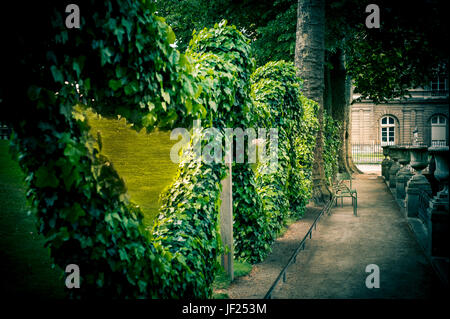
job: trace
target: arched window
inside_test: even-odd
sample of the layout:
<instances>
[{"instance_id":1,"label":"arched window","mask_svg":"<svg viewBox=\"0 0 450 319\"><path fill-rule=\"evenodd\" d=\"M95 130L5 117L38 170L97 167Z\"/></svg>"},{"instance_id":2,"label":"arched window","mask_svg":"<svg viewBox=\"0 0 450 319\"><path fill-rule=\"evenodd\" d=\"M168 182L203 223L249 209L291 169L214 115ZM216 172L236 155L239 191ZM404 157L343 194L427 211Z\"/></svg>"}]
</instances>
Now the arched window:
<instances>
[{"instance_id":1,"label":"arched window","mask_svg":"<svg viewBox=\"0 0 450 319\"><path fill-rule=\"evenodd\" d=\"M389 116L384 116L381 120L381 144L384 145L393 145L395 141L395 121L393 117Z\"/></svg>"},{"instance_id":2,"label":"arched window","mask_svg":"<svg viewBox=\"0 0 450 319\"><path fill-rule=\"evenodd\" d=\"M444 146L447 144L447 120L444 116L440 115L436 115L431 118L431 143L434 147L439 145Z\"/></svg>"}]
</instances>

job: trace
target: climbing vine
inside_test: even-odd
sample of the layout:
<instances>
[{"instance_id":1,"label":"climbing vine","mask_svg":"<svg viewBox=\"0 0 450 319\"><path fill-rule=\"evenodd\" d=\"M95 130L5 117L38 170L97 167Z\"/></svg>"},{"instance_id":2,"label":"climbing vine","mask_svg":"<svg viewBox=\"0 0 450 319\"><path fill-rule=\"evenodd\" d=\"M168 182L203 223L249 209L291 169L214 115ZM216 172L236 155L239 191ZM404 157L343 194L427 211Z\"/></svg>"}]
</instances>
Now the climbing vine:
<instances>
[{"instance_id":1,"label":"climbing vine","mask_svg":"<svg viewBox=\"0 0 450 319\"><path fill-rule=\"evenodd\" d=\"M186 53L180 53L174 48L175 36L163 19L154 15L154 5L149 1L118 0L107 2L88 1L92 15L81 15L81 29L71 30L65 28L63 10L45 5L36 8L36 14L46 18L39 32L23 33L15 45L27 52L12 61L26 77L11 81L10 87L1 91L1 103L16 110L4 118L14 131L10 146L26 174L27 196L37 220L37 227L44 236L54 262L63 269L69 264L77 264L82 272L80 288L69 291L71 297L146 298L208 298L212 293L211 285L218 267L217 258L222 251L218 226L221 186L220 182L227 174L223 163L204 163L195 157L192 141L182 149L180 166L175 181L162 195L160 214L152 230L144 229L141 210L130 201L123 181L108 158L101 154L101 141L90 135L89 124L84 112L87 107L106 117L123 117L137 130L169 129L179 126L190 128L193 120L200 120L204 128L216 127L222 133L226 127L278 127L280 134L279 171L263 175L266 166L260 164L255 174L247 161L233 164L233 200L236 257L255 262L265 257L276 234L287 216L300 216L309 197L308 193L316 119L316 105L300 94L300 80L296 78L292 64L281 62L268 64L251 77L254 67L248 39L238 30L224 21L212 28L195 33ZM204 145L211 142L211 137L202 132L191 131Z\"/></svg>"},{"instance_id":2,"label":"climbing vine","mask_svg":"<svg viewBox=\"0 0 450 319\"><path fill-rule=\"evenodd\" d=\"M27 56L19 63L44 66L42 70L24 81L21 89L27 93L23 103L18 103L22 113L31 115L26 120L14 114L7 119L15 133L11 144L22 168L27 174L28 196L37 219L39 231L43 234L55 263L64 269L67 264L76 263L82 271L80 289L69 291L72 297L98 296L128 298L204 298L210 296L219 245L217 238L217 217L221 180L225 173L220 165L199 167L198 162L188 162L189 150L184 157L175 187L165 195L167 199L153 233L143 230L141 211L129 201L123 182L108 159L100 153L100 143L89 135L89 125L82 111L87 105L104 116L122 116L138 130L145 127L149 132L156 127L165 128L186 124L195 119L205 119L212 102L201 103L202 82L195 78L190 58L170 46L175 40L172 31L162 18L156 17L150 3L119 0L105 3L91 2L94 14L82 17L83 28L74 33L64 28L62 12L56 10L44 11L52 24L36 45L37 55ZM18 104L7 96L3 102L9 105ZM191 183L180 183L188 178Z\"/></svg>"},{"instance_id":3,"label":"climbing vine","mask_svg":"<svg viewBox=\"0 0 450 319\"><path fill-rule=\"evenodd\" d=\"M317 106L314 102L305 98L301 92L301 79L295 75L295 69L294 64L282 61L268 63L254 72L252 76L252 97L254 101L253 120L258 126L278 129L278 164L274 168L270 162L259 163L256 176L257 186L264 205L265 214L260 216L259 223L253 224L253 231L259 235L257 242L248 253L255 261L260 261L270 251L269 247L273 241L288 217L298 218L302 216L306 205L310 198L311 174L313 153L315 142L313 137L318 128L317 114Z\"/></svg>"}]
</instances>

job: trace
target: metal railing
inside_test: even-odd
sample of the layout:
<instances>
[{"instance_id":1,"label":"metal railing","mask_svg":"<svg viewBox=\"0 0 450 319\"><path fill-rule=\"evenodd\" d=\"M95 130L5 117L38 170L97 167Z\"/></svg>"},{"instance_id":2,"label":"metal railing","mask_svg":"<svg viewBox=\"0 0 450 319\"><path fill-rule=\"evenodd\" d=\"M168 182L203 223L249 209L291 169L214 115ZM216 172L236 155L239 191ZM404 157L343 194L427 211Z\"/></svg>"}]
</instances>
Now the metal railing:
<instances>
[{"instance_id":1,"label":"metal railing","mask_svg":"<svg viewBox=\"0 0 450 319\"><path fill-rule=\"evenodd\" d=\"M352 143L352 154L353 162L357 164L381 164L384 158L383 154L382 145L380 144L368 144Z\"/></svg>"},{"instance_id":2,"label":"metal railing","mask_svg":"<svg viewBox=\"0 0 450 319\"><path fill-rule=\"evenodd\" d=\"M323 214L328 213L332 205L335 201L334 194L332 197L322 209L313 222L308 231L292 255L287 263L283 268L270 288L264 297L264 299L271 299L274 290L282 278L285 283L287 279L287 270L290 265L296 262L296 258L299 252L305 249L305 243L308 237L311 239L313 230L316 230L316 226L318 222L323 215Z\"/></svg>"},{"instance_id":3,"label":"metal railing","mask_svg":"<svg viewBox=\"0 0 450 319\"><path fill-rule=\"evenodd\" d=\"M432 140L431 142L431 146L448 146L448 142L445 140Z\"/></svg>"}]
</instances>

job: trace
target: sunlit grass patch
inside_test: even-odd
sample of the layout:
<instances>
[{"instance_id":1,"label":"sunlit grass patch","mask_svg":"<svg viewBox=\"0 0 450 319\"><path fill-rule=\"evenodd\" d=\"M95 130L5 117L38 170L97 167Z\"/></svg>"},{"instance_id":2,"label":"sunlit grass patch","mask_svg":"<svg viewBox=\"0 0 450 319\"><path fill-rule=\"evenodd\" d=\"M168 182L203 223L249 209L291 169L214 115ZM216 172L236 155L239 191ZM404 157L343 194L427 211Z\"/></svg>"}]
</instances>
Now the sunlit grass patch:
<instances>
[{"instance_id":1,"label":"sunlit grass patch","mask_svg":"<svg viewBox=\"0 0 450 319\"><path fill-rule=\"evenodd\" d=\"M141 207L144 214L144 224L148 227L152 225L154 220L157 216L160 205L159 200L159 196L162 191L174 181L178 165L170 160L170 149L177 141L170 141L170 132L164 131L157 131L147 134L145 129L140 132L133 130L130 125L126 123L125 119L118 120L101 117L90 111L87 111L88 119L93 136L97 137L97 131L100 131L102 142L102 153L107 156L112 163L119 174L124 180L129 194L132 201Z\"/></svg>"},{"instance_id":2,"label":"sunlit grass patch","mask_svg":"<svg viewBox=\"0 0 450 319\"><path fill-rule=\"evenodd\" d=\"M228 288L231 282L230 278L225 272L222 266L220 270L217 274L213 285L214 290L215 289L224 289ZM246 275L250 273L252 269L252 265L246 262L245 262L234 260L234 277L235 279Z\"/></svg>"}]
</instances>

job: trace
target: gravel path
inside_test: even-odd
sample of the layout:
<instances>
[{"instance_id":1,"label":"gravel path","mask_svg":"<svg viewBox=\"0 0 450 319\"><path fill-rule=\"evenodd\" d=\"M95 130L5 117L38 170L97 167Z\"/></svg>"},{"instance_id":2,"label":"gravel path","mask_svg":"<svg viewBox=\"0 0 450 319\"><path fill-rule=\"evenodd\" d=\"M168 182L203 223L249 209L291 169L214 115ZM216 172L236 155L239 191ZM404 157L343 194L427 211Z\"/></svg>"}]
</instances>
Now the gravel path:
<instances>
[{"instance_id":1,"label":"gravel path","mask_svg":"<svg viewBox=\"0 0 450 319\"><path fill-rule=\"evenodd\" d=\"M409 228L394 199L379 175L357 175L353 185L358 190L358 217L353 216L350 198L344 200L344 208L334 206L330 216L324 216L318 223L317 231L313 232L312 239L306 242L306 249L299 253L296 263L290 266L287 272L287 282L281 282L273 294L273 298L293 299L316 298L426 298L441 296L440 286L429 262ZM238 279L225 291L232 298L263 298L265 294L305 234L320 209L309 207L304 219L293 224L282 238L278 239L273 246L273 251L264 262L257 264L249 275ZM369 274L365 271L368 264L376 264L380 270L380 288L368 289L365 284L366 278Z\"/></svg>"},{"instance_id":2,"label":"gravel path","mask_svg":"<svg viewBox=\"0 0 450 319\"><path fill-rule=\"evenodd\" d=\"M301 220L291 225L283 236L277 239L272 246L272 253L262 262L255 265L249 275L238 278L233 282L227 290L221 290L217 292L226 292L232 298L251 298L262 299L279 274L281 270L285 265L307 232L316 217L319 213L321 209L309 205L306 208L305 214ZM309 245L306 242L306 247ZM314 237L315 232L312 233Z\"/></svg>"}]
</instances>

